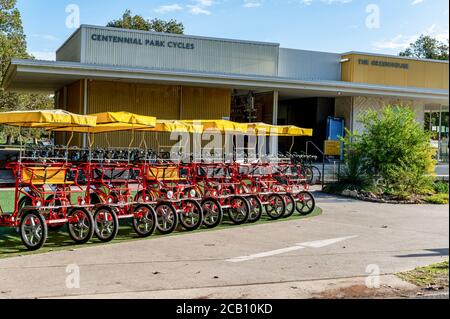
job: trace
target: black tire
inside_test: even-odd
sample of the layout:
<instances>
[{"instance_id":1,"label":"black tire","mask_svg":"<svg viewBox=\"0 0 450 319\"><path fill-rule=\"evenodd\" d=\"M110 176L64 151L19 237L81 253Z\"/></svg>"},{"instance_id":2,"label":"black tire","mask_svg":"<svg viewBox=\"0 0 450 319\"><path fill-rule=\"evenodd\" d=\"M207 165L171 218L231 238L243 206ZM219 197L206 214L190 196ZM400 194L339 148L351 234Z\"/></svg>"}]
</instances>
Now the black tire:
<instances>
[{"instance_id":1,"label":"black tire","mask_svg":"<svg viewBox=\"0 0 450 319\"><path fill-rule=\"evenodd\" d=\"M134 230L138 236L143 238L151 236L154 232L156 228L157 223L157 219L155 211L151 206L143 204L139 204L134 210L135 217L133 217L132 224Z\"/></svg>"},{"instance_id":2,"label":"black tire","mask_svg":"<svg viewBox=\"0 0 450 319\"><path fill-rule=\"evenodd\" d=\"M321 170L317 167L316 166L312 166L313 178L313 179L310 184L313 185L315 185L322 182L322 174Z\"/></svg>"},{"instance_id":3,"label":"black tire","mask_svg":"<svg viewBox=\"0 0 450 319\"><path fill-rule=\"evenodd\" d=\"M61 230L65 225L65 223L60 223L62 224L48 224L47 227L49 232L57 232ZM54 199L54 195L49 195L46 199L46 201L47 203L53 200ZM54 205L60 205L60 207L62 203L61 202L59 199L55 199L54 201ZM60 217L63 218L63 216Z\"/></svg>"},{"instance_id":4,"label":"black tire","mask_svg":"<svg viewBox=\"0 0 450 319\"><path fill-rule=\"evenodd\" d=\"M34 210L32 211L28 211L23 214L20 219L19 230L22 242L27 249L31 251L35 251L41 248L45 243L48 235L48 231L45 219L40 213Z\"/></svg>"},{"instance_id":5,"label":"black tire","mask_svg":"<svg viewBox=\"0 0 450 319\"><path fill-rule=\"evenodd\" d=\"M246 197L250 207L250 210L248 222L251 223L255 223L259 221L261 219L263 211L263 206L261 201L259 197L255 195L251 195L251 196Z\"/></svg>"},{"instance_id":6,"label":"black tire","mask_svg":"<svg viewBox=\"0 0 450 319\"><path fill-rule=\"evenodd\" d=\"M178 223L178 218L176 210L172 204L168 202L161 202L155 207L155 211L157 219L157 229L159 233L164 235L172 233L177 227Z\"/></svg>"},{"instance_id":7,"label":"black tire","mask_svg":"<svg viewBox=\"0 0 450 319\"><path fill-rule=\"evenodd\" d=\"M82 208L74 208L68 213L68 218L72 218L77 214L77 223L69 223L67 229L68 229L69 237L77 244L84 244L91 240L93 236L95 227L94 218L86 209Z\"/></svg>"},{"instance_id":8,"label":"black tire","mask_svg":"<svg viewBox=\"0 0 450 319\"><path fill-rule=\"evenodd\" d=\"M303 176L306 180L307 185L308 184L311 184L313 182L314 178L314 172L312 168L310 167L304 167L302 171Z\"/></svg>"},{"instance_id":9,"label":"black tire","mask_svg":"<svg viewBox=\"0 0 450 319\"><path fill-rule=\"evenodd\" d=\"M188 231L193 231L197 229L202 225L203 221L203 213L202 208L200 204L194 200L182 200L181 204L181 208L184 212L179 212L179 216L180 222L183 228ZM184 209L189 209L188 214ZM197 217L194 223L194 216L198 216ZM191 211L195 209L195 212ZM188 220L191 219L191 222Z\"/></svg>"},{"instance_id":10,"label":"black tire","mask_svg":"<svg viewBox=\"0 0 450 319\"><path fill-rule=\"evenodd\" d=\"M228 208L228 215L231 221L236 225L241 225L247 222L249 218L250 211L250 207L248 202L244 197L240 196L233 196L230 200L230 208ZM241 206L238 208L234 208L232 204L237 202L240 202L239 206Z\"/></svg>"},{"instance_id":11,"label":"black tire","mask_svg":"<svg viewBox=\"0 0 450 319\"><path fill-rule=\"evenodd\" d=\"M93 216L95 227L95 235L100 241L105 242L109 242L113 240L117 236L119 228L119 221L117 215L110 207L106 206L101 206L96 209Z\"/></svg>"},{"instance_id":12,"label":"black tire","mask_svg":"<svg viewBox=\"0 0 450 319\"><path fill-rule=\"evenodd\" d=\"M152 202L155 200L154 197L149 191L145 190L141 190L135 195L134 200L135 202L144 203Z\"/></svg>"},{"instance_id":13,"label":"black tire","mask_svg":"<svg viewBox=\"0 0 450 319\"><path fill-rule=\"evenodd\" d=\"M285 201L285 212L282 217L284 218L288 218L292 216L296 210L297 207L296 206L297 203L294 197L289 193L285 194L284 193L283 197Z\"/></svg>"},{"instance_id":14,"label":"black tire","mask_svg":"<svg viewBox=\"0 0 450 319\"><path fill-rule=\"evenodd\" d=\"M23 208L25 207L32 206L32 200L31 198L27 196L23 196L19 201L18 203L18 207L19 211Z\"/></svg>"},{"instance_id":15,"label":"black tire","mask_svg":"<svg viewBox=\"0 0 450 319\"><path fill-rule=\"evenodd\" d=\"M202 201L201 206L203 213L203 225L207 228L211 229L216 227L220 225L222 223L223 217L223 210L219 202L215 199L210 197L211 198L207 198Z\"/></svg>"},{"instance_id":16,"label":"black tire","mask_svg":"<svg viewBox=\"0 0 450 319\"><path fill-rule=\"evenodd\" d=\"M267 204L265 204L265 209L266 213L271 219L276 220L282 217L284 214L286 207L285 202L282 196L278 194L270 194L267 198Z\"/></svg>"},{"instance_id":17,"label":"black tire","mask_svg":"<svg viewBox=\"0 0 450 319\"><path fill-rule=\"evenodd\" d=\"M99 196L97 195L99 194L94 193L90 193L90 204L93 205L97 205L102 203L102 202Z\"/></svg>"},{"instance_id":18,"label":"black tire","mask_svg":"<svg viewBox=\"0 0 450 319\"><path fill-rule=\"evenodd\" d=\"M310 214L314 211L316 204L313 194L307 191L301 191L297 196L297 201L296 208L297 210L300 214L305 216Z\"/></svg>"}]
</instances>

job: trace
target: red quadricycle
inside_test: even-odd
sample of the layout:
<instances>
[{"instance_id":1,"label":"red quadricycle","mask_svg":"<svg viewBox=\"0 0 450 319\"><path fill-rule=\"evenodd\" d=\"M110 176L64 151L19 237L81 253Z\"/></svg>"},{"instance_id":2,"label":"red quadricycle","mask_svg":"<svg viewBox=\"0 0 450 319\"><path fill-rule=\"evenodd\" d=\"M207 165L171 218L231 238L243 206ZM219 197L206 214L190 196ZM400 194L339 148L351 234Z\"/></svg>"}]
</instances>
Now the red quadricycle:
<instances>
[{"instance_id":1,"label":"red quadricycle","mask_svg":"<svg viewBox=\"0 0 450 319\"><path fill-rule=\"evenodd\" d=\"M14 210L10 213L0 212L0 227L13 227L17 229L25 246L30 250L36 250L42 247L46 242L49 230L57 230L66 225L70 237L77 243L81 244L90 240L94 231L94 223L92 217L81 200L82 196L75 196L79 194L83 195L83 190L77 182L77 170L68 162L67 153L62 154L52 147L47 147L44 157L37 155L36 149L31 150L21 148L18 161L9 163L6 167L12 170L15 182L14 193ZM95 125L95 118L84 116L80 116L63 111L53 110L49 111L37 111L9 112L0 114L0 123L20 127L36 127L41 128L56 127L62 125L70 126L74 125L81 126Z\"/></svg>"},{"instance_id":2,"label":"red quadricycle","mask_svg":"<svg viewBox=\"0 0 450 319\"><path fill-rule=\"evenodd\" d=\"M162 234L168 234L172 232L176 229L179 221L184 230L192 231L198 229L203 224L203 212L200 203L201 200L199 187L193 183L192 174L192 165L160 160L151 162L147 161L143 167L144 177L144 190L137 194L138 200L143 201L152 201L157 203L155 209L157 220L157 229Z\"/></svg>"},{"instance_id":3,"label":"red quadricycle","mask_svg":"<svg viewBox=\"0 0 450 319\"><path fill-rule=\"evenodd\" d=\"M248 222L250 211L250 207L247 200L240 191L240 183L236 164L222 163L196 163L193 177L194 181L202 191L203 200L201 205L204 212L204 225L208 228L212 228L216 227L222 222L224 215L224 211L227 213L228 217L234 224L238 225Z\"/></svg>"}]
</instances>

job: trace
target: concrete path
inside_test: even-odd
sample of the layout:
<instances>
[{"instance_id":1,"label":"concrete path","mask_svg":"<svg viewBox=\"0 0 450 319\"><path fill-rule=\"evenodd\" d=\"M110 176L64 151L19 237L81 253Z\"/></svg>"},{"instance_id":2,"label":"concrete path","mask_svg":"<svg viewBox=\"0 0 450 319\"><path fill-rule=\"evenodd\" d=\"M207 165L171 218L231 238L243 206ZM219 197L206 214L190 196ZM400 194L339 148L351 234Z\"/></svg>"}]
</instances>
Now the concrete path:
<instances>
[{"instance_id":1,"label":"concrete path","mask_svg":"<svg viewBox=\"0 0 450 319\"><path fill-rule=\"evenodd\" d=\"M448 257L449 235L449 206L384 205L357 201L317 193L318 205L324 209L323 216L302 220L296 220L209 232L195 233L172 237L163 237L150 240L100 246L0 260L0 298L74 298L78 297L101 298L209 298L307 298L337 287L337 283L350 281L362 285L377 279L380 273L381 285L404 285L390 274L441 261Z\"/></svg>"}]
</instances>

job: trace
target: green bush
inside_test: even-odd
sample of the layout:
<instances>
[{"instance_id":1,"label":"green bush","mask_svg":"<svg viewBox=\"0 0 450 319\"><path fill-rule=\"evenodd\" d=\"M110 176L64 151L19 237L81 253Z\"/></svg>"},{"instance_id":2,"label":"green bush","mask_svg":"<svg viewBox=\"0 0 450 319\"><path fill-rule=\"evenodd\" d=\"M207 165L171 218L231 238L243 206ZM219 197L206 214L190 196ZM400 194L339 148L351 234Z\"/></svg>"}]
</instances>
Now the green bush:
<instances>
[{"instance_id":1,"label":"green bush","mask_svg":"<svg viewBox=\"0 0 450 319\"><path fill-rule=\"evenodd\" d=\"M428 203L433 204L440 204L440 205L449 203L449 197L448 193L446 194L445 194L439 193L441 194L436 194L429 196L428 196L423 199Z\"/></svg>"},{"instance_id":2,"label":"green bush","mask_svg":"<svg viewBox=\"0 0 450 319\"><path fill-rule=\"evenodd\" d=\"M438 181L434 183L434 189L436 193L443 194L449 194L449 183L444 181Z\"/></svg>"},{"instance_id":3,"label":"green bush","mask_svg":"<svg viewBox=\"0 0 450 319\"><path fill-rule=\"evenodd\" d=\"M373 178L368 174L366 168L361 164L363 163L362 158L363 153L356 148L352 147L352 144L349 139L344 139L344 145L346 145L344 152L344 156L345 160L344 165L339 173L339 183L341 186L342 190L348 189L351 190L363 191L373 186Z\"/></svg>"},{"instance_id":4,"label":"green bush","mask_svg":"<svg viewBox=\"0 0 450 319\"><path fill-rule=\"evenodd\" d=\"M429 142L430 138L429 134L425 132L420 123L415 120L415 112L408 107L400 106L385 106L380 113L370 110L362 115L359 120L364 126L365 131L361 134L350 134L344 141L345 147L350 149L345 158L345 167L352 172L353 180L355 173L362 174L364 180L368 179L382 189L384 193L403 199L407 198L414 194L426 194L433 193L433 181L429 174L433 173L436 164L432 157L433 152ZM353 162L354 158L349 154L358 153L358 169Z\"/></svg>"}]
</instances>

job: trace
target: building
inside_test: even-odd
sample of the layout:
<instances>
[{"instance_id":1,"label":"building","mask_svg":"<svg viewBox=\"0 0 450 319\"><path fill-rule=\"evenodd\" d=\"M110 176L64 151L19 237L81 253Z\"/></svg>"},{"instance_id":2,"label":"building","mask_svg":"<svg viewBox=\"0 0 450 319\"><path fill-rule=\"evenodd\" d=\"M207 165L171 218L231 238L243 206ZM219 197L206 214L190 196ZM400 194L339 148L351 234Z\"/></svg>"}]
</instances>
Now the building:
<instances>
[{"instance_id":1,"label":"building","mask_svg":"<svg viewBox=\"0 0 450 319\"><path fill-rule=\"evenodd\" d=\"M77 113L86 114L107 111L127 111L154 116L165 119L229 119L245 122L250 121L263 121L267 123L292 124L315 129L314 142L321 148L326 137L326 125L328 116L345 119L345 126L351 130L359 130L358 114L370 107L378 109L387 104L407 104L415 110L420 121L424 120L426 112L441 110L448 111L449 65L447 61L424 60L357 52L351 52L340 54L280 48L279 44L138 31L83 25L57 50L56 61L13 60L2 84L6 90L33 92L50 92L55 94L55 106ZM131 133L118 133L110 136L117 145L128 145Z\"/></svg>"}]
</instances>

